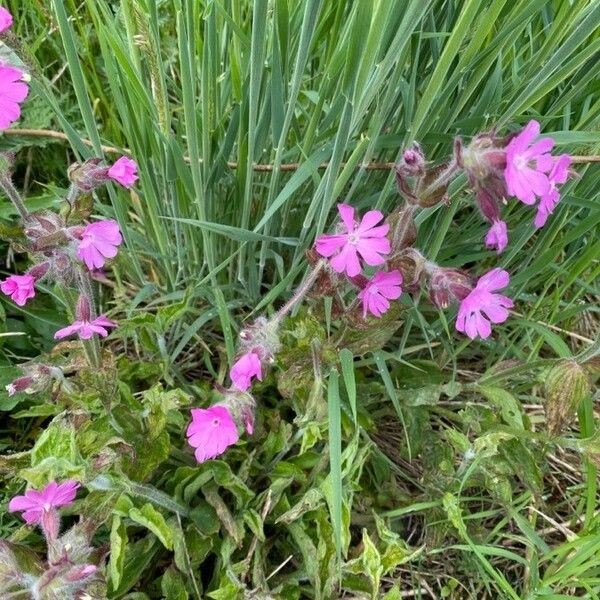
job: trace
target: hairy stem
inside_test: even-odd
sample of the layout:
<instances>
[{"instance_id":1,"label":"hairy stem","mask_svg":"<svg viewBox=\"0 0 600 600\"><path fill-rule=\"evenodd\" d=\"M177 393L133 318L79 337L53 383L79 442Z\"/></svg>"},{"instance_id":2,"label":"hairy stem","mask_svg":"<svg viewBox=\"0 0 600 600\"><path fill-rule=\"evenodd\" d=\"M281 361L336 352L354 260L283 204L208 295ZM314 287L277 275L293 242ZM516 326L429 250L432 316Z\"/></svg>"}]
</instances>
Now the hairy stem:
<instances>
[{"instance_id":1,"label":"hairy stem","mask_svg":"<svg viewBox=\"0 0 600 600\"><path fill-rule=\"evenodd\" d=\"M275 315L273 321L280 321L288 312L292 310L297 303L300 302L315 282L326 263L324 260L320 260L315 266L312 272L296 290L292 297L288 301Z\"/></svg>"},{"instance_id":2,"label":"hairy stem","mask_svg":"<svg viewBox=\"0 0 600 600\"><path fill-rule=\"evenodd\" d=\"M0 187L2 187L8 197L24 220L28 218L30 214L25 205L19 193L13 184L9 176L3 173L4 174L0 174Z\"/></svg>"},{"instance_id":3,"label":"hairy stem","mask_svg":"<svg viewBox=\"0 0 600 600\"><path fill-rule=\"evenodd\" d=\"M91 277L88 272L81 268L79 271L79 279L82 293L87 297L90 309L90 320L93 320L97 315L95 308L93 287L92 289ZM88 361L93 369L99 369L101 365L101 350L97 336L93 336L88 340L82 340Z\"/></svg>"}]
</instances>

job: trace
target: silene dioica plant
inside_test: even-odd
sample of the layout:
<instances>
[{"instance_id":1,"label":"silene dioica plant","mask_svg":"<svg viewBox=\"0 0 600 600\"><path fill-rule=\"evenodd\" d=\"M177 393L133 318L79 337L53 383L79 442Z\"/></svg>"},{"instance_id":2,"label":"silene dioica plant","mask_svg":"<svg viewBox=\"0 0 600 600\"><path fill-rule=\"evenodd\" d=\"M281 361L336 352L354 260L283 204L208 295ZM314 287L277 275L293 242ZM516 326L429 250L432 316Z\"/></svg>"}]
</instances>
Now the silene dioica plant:
<instances>
[{"instance_id":1,"label":"silene dioica plant","mask_svg":"<svg viewBox=\"0 0 600 600\"><path fill-rule=\"evenodd\" d=\"M230 387L215 385L212 406L193 408L185 435L198 463L213 459L238 442L242 432L253 435L256 401L251 392L253 380L263 380L285 350L280 333L282 322L295 307L307 299L316 305L326 296L340 325L334 337L334 351L373 337L383 344L402 310L401 295L426 292L431 303L441 310L458 305L455 327L459 334L484 339L492 335L492 327L508 320L514 301L509 297L510 273L498 267L480 275L434 263L414 246L417 236L415 217L420 209L448 202L448 185L461 172L465 174L481 215L490 225L484 244L502 254L510 241L506 223L502 219L502 207L513 198L535 208L534 225L542 228L560 200L560 187L573 173L569 155L552 156L553 138L540 138L540 125L533 119L522 129L502 137L496 130L478 134L467 146L457 137L452 155L444 164L431 166L417 142L404 151L394 173L402 202L388 215L373 209L361 216L348 204L338 204L339 220L331 233L321 235L306 256L309 274L288 302L272 316L261 316L240 332L237 358L229 371ZM30 488L10 501L8 510L21 513L26 524L39 527L46 543L45 557L7 541L0 542L0 592L4 598L26 593L36 599L104 598L103 566L107 551L92 544L97 522L92 517L92 500L72 527L62 532L59 510L72 505L84 485L91 499L98 490L112 490L115 482L103 472L115 459L114 445L127 455L127 419L135 420L136 416L119 414L115 387L105 380L113 367L112 353L100 344L119 324L98 311L97 281L107 279L107 263L116 256L123 239L116 220L91 220L94 191L113 181L129 189L138 180L136 161L124 156L109 166L100 157L71 165L67 173L71 182L61 212L30 212L11 179L12 156L0 156L0 187L18 211L19 221L10 240L15 251L28 254L32 264L26 272L10 275L0 285L1 292L23 307L34 295L41 282L59 289L73 322L54 333L55 340L73 339L77 342L61 342L50 355L21 365L22 375L7 386L8 395L51 390L54 398L79 398L71 404L76 419L85 428L93 409L106 424L105 433L91 441L86 467L72 468L73 478L60 481L49 479L53 469L32 467L26 473ZM20 118L20 106L28 96L28 74L11 64L0 64L0 128L5 129ZM147 505L135 513L140 523L158 519L152 506ZM9 12L0 7L0 31L6 31L13 21ZM47 431L65 426L60 414ZM148 492L148 497L159 505L167 500ZM131 473L131 461L122 468L124 477ZM163 423L155 439L166 434ZM130 517L134 509L120 507ZM93 404L99 398L100 410Z\"/></svg>"}]
</instances>

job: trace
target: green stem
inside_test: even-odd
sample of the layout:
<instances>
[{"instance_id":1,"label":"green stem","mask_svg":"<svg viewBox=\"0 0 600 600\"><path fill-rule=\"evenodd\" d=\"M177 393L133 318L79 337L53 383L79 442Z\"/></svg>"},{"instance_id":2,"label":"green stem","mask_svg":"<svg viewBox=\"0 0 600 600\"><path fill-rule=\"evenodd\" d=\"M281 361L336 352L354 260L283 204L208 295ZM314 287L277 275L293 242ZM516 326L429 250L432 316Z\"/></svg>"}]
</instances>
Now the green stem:
<instances>
[{"instance_id":1,"label":"green stem","mask_svg":"<svg viewBox=\"0 0 600 600\"><path fill-rule=\"evenodd\" d=\"M0 185L4 190L7 196L13 204L19 213L22 219L27 219L30 214L25 205L19 193L13 184L10 178L5 174L0 174Z\"/></svg>"},{"instance_id":2,"label":"green stem","mask_svg":"<svg viewBox=\"0 0 600 600\"><path fill-rule=\"evenodd\" d=\"M585 524L585 530L590 531L595 517L597 488L597 468L587 457L585 460L586 484L586 501ZM580 427L581 435L583 439L589 438L593 436L595 429L594 421L593 402L591 394L587 394L580 406L578 415Z\"/></svg>"}]
</instances>

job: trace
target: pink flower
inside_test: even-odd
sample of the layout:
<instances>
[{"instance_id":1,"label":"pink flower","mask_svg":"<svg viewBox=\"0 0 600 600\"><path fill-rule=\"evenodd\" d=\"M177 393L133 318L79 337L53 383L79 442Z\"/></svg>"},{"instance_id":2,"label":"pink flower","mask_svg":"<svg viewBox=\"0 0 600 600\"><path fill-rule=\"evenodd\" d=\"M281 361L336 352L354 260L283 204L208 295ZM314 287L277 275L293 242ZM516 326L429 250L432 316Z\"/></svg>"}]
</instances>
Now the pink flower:
<instances>
[{"instance_id":1,"label":"pink flower","mask_svg":"<svg viewBox=\"0 0 600 600\"><path fill-rule=\"evenodd\" d=\"M29 90L27 84L21 81L23 74L20 70L8 65L0 63L0 130L6 129L14 122L18 120L21 114L20 103L27 97Z\"/></svg>"},{"instance_id":2,"label":"pink flower","mask_svg":"<svg viewBox=\"0 0 600 600\"><path fill-rule=\"evenodd\" d=\"M473 340L478 335L485 340L491 333L490 321L494 323L502 323L507 319L509 314L507 308L514 306L511 299L500 294L491 293L507 286L509 282L509 273L496 267L480 278L477 283L475 288L461 301L457 317L456 328L459 332L464 333Z\"/></svg>"},{"instance_id":3,"label":"pink flower","mask_svg":"<svg viewBox=\"0 0 600 600\"><path fill-rule=\"evenodd\" d=\"M122 237L120 232L118 223L113 220L104 220L88 224L84 229L77 250L77 256L84 261L87 266L90 270L98 269L104 266L105 262L105 258L114 258L117 253L117 247L122 243Z\"/></svg>"},{"instance_id":4,"label":"pink flower","mask_svg":"<svg viewBox=\"0 0 600 600\"><path fill-rule=\"evenodd\" d=\"M88 578L92 575L97 572L97 566L90 564L86 565L79 565L72 567L66 574L64 579L68 582L78 582Z\"/></svg>"},{"instance_id":5,"label":"pink flower","mask_svg":"<svg viewBox=\"0 0 600 600\"><path fill-rule=\"evenodd\" d=\"M234 364L230 372L230 376L234 384L239 390L244 391L248 390L251 384L252 377L256 377L262 381L262 365L259 357L255 352L251 351L241 356Z\"/></svg>"},{"instance_id":6,"label":"pink flower","mask_svg":"<svg viewBox=\"0 0 600 600\"><path fill-rule=\"evenodd\" d=\"M107 173L110 178L119 183L126 188L130 188L139 178L137 174L138 167L135 161L124 156L120 158L109 168Z\"/></svg>"},{"instance_id":7,"label":"pink flower","mask_svg":"<svg viewBox=\"0 0 600 600\"><path fill-rule=\"evenodd\" d=\"M391 251L390 243L386 236L389 230L389 224L376 226L384 217L380 211L368 211L364 216L359 225L354 219L354 208L346 204L338 204L338 208L345 230L338 234L320 236L316 242L316 250L320 255L328 258L332 256L330 263L333 269L339 273L345 272L350 277L358 275L361 270L359 255L369 266L377 266L385 263L383 256Z\"/></svg>"},{"instance_id":8,"label":"pink flower","mask_svg":"<svg viewBox=\"0 0 600 600\"><path fill-rule=\"evenodd\" d=\"M487 234L485 240L486 247L491 248L496 248L497 254L501 254L507 246L508 242L507 223L501 220L495 220Z\"/></svg>"},{"instance_id":9,"label":"pink flower","mask_svg":"<svg viewBox=\"0 0 600 600\"><path fill-rule=\"evenodd\" d=\"M58 531L58 515L56 509L70 504L75 499L79 483L72 480L68 480L58 485L54 480L41 490L27 490L24 495L12 498L8 507L9 512L23 512L22 516L27 524L40 524L47 535L52 539L56 538Z\"/></svg>"},{"instance_id":10,"label":"pink flower","mask_svg":"<svg viewBox=\"0 0 600 600\"><path fill-rule=\"evenodd\" d=\"M12 382L5 386L8 396L11 397L17 393L23 392L28 390L32 385L34 383L34 379L30 376L24 376L16 379L12 381Z\"/></svg>"},{"instance_id":11,"label":"pink flower","mask_svg":"<svg viewBox=\"0 0 600 600\"><path fill-rule=\"evenodd\" d=\"M79 338L85 340L90 339L95 333L105 338L108 334L107 327L117 327L118 324L104 316L100 316L91 321L85 320L76 320L70 325L57 331L54 335L54 339L61 339L76 333L78 333Z\"/></svg>"},{"instance_id":12,"label":"pink flower","mask_svg":"<svg viewBox=\"0 0 600 600\"><path fill-rule=\"evenodd\" d=\"M554 145L554 140L550 138L543 138L532 144L533 140L539 136L540 126L537 121L531 120L523 130L509 142L506 148L506 167L504 173L508 193L516 197L526 204L534 204L537 196L543 196L549 192L550 185L547 174L553 166L553 158L549 153Z\"/></svg>"},{"instance_id":13,"label":"pink flower","mask_svg":"<svg viewBox=\"0 0 600 600\"><path fill-rule=\"evenodd\" d=\"M192 409L192 420L187 430L188 443L196 449L195 454L196 460L201 463L220 455L231 445L235 444L239 438L238 429L227 407L223 405L215 405L207 409Z\"/></svg>"},{"instance_id":14,"label":"pink flower","mask_svg":"<svg viewBox=\"0 0 600 600\"><path fill-rule=\"evenodd\" d=\"M542 196L539 204L534 222L536 228L540 228L544 226L548 217L553 211L560 199L560 194L557 188L557 184L561 184L565 183L568 177L568 171L571 161L570 155L563 154L556 159L548 177L550 184L550 188L547 193Z\"/></svg>"},{"instance_id":15,"label":"pink flower","mask_svg":"<svg viewBox=\"0 0 600 600\"><path fill-rule=\"evenodd\" d=\"M11 13L4 7L0 7L0 34L9 28L10 28L13 22L13 18Z\"/></svg>"},{"instance_id":16,"label":"pink flower","mask_svg":"<svg viewBox=\"0 0 600 600\"><path fill-rule=\"evenodd\" d=\"M12 275L6 278L0 285L0 289L5 295L10 296L15 303L20 306L24 306L28 299L35 297L35 291L34 287L35 279L32 275L26 274L24 275Z\"/></svg>"},{"instance_id":17,"label":"pink flower","mask_svg":"<svg viewBox=\"0 0 600 600\"><path fill-rule=\"evenodd\" d=\"M397 270L389 272L380 271L376 273L359 294L361 300L363 305L363 317L366 318L368 311L378 318L389 309L390 305L389 300L395 300L399 298L402 292L401 286L402 282L402 274Z\"/></svg>"}]
</instances>

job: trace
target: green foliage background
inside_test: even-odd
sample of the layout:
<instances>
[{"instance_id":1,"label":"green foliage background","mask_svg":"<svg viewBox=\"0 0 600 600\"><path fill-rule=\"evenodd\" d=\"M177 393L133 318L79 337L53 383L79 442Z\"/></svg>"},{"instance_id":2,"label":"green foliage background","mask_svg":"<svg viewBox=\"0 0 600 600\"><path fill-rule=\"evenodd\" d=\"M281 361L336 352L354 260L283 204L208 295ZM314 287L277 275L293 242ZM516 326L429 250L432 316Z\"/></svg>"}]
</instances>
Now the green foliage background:
<instances>
[{"instance_id":1,"label":"green foliage background","mask_svg":"<svg viewBox=\"0 0 600 600\"><path fill-rule=\"evenodd\" d=\"M140 165L141 180L134 193L110 189L96 210L119 220L126 242L100 300L121 326L108 345L114 356L105 396L116 392L120 401L109 413L124 431L116 436L99 392L80 393L59 404L41 396L1 400L5 498L22 489L23 479L37 486L52 477L78 477L88 489L72 512L91 512L98 527L97 542L110 549L106 571L109 598L398 598L408 590L417 598L597 598L600 593L597 504L594 392L544 387L549 369L572 357L592 371L598 330L599 174L596 164L581 164L544 230L534 230L532 210L512 200L505 209L512 243L500 258L482 245L486 228L461 177L452 184L450 205L421 210L417 245L431 260L481 273L495 265L509 270L516 313L486 342L471 342L454 334L453 314L435 311L426 301L405 299L400 328L386 322L372 339L338 353L329 343L334 327L318 300L284 324L285 348L271 377L257 388L258 430L217 461L198 466L182 440L190 405L206 406L213 381L224 381L239 328L246 320L279 307L306 272L305 251L331 222L336 202L390 211L399 201L392 175L359 167L369 161L396 161L403 147L417 139L432 162L450 155L455 134L467 138L492 126L511 129L535 117L556 140L559 151L582 155L600 154L600 3L593 0L121 0L26 0L6 2L16 17L14 45L32 72L32 92L18 127L64 131L68 144L45 137L4 135L0 144L17 152L17 182L26 189L29 206L57 206L67 184L63 166L76 159L103 155L102 144L127 149ZM51 334L68 319L54 289L21 309L2 300L1 378L11 381L16 363L52 347ZM2 513L4 536L37 543L13 517ZM544 407L558 425L558 435L548 435ZM12 209L3 201L0 218L10 219ZM272 172L256 170L254 164L274 164ZM315 347L321 369L313 371ZM298 162L292 172L277 167Z\"/></svg>"}]
</instances>

